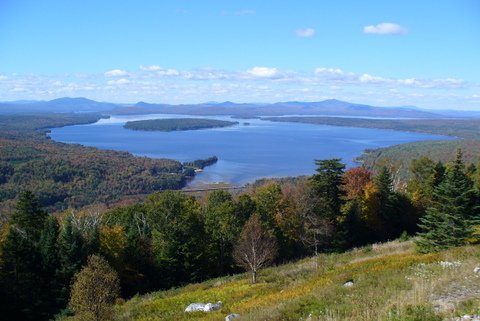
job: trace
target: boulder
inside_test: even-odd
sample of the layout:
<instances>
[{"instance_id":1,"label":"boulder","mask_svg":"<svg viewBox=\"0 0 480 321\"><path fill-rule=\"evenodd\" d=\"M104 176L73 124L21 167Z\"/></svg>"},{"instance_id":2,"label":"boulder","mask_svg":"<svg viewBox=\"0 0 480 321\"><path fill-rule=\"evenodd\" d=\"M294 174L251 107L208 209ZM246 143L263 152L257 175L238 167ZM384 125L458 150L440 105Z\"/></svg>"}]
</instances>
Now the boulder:
<instances>
[{"instance_id":1,"label":"boulder","mask_svg":"<svg viewBox=\"0 0 480 321\"><path fill-rule=\"evenodd\" d=\"M480 274L480 266L478 266L474 268L473 272L476 273Z\"/></svg>"},{"instance_id":2,"label":"boulder","mask_svg":"<svg viewBox=\"0 0 480 321\"><path fill-rule=\"evenodd\" d=\"M191 303L190 306L189 304L185 310L185 312L189 312L204 311L205 305L204 303Z\"/></svg>"},{"instance_id":3,"label":"boulder","mask_svg":"<svg viewBox=\"0 0 480 321\"><path fill-rule=\"evenodd\" d=\"M239 314L233 313L231 314L230 314L225 317L225 321L230 321L236 318L239 318L240 316Z\"/></svg>"},{"instance_id":4,"label":"boulder","mask_svg":"<svg viewBox=\"0 0 480 321\"><path fill-rule=\"evenodd\" d=\"M207 303L204 307L204 312L209 312L218 310L222 308L222 303L223 302L219 301L216 303Z\"/></svg>"},{"instance_id":5,"label":"boulder","mask_svg":"<svg viewBox=\"0 0 480 321\"><path fill-rule=\"evenodd\" d=\"M185 312L196 312L198 311L209 312L218 310L222 308L222 303L223 302L219 301L216 303L206 303L208 304L200 303L193 303L189 304L185 310Z\"/></svg>"},{"instance_id":6,"label":"boulder","mask_svg":"<svg viewBox=\"0 0 480 321\"><path fill-rule=\"evenodd\" d=\"M352 281L348 281L342 285L345 287L352 287L354 284L354 282Z\"/></svg>"}]
</instances>

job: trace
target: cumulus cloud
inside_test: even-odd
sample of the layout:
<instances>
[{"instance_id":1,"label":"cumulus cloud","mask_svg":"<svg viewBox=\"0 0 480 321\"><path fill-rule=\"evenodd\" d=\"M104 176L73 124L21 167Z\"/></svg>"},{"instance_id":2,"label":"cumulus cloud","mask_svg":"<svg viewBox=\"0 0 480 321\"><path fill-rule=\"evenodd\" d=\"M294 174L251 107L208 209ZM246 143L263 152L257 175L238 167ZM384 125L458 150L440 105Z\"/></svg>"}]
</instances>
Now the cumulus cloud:
<instances>
[{"instance_id":1,"label":"cumulus cloud","mask_svg":"<svg viewBox=\"0 0 480 321\"><path fill-rule=\"evenodd\" d=\"M395 23L384 22L376 25L370 25L366 26L363 28L363 32L368 34L387 35L401 35L406 33L407 29Z\"/></svg>"},{"instance_id":2,"label":"cumulus cloud","mask_svg":"<svg viewBox=\"0 0 480 321\"><path fill-rule=\"evenodd\" d=\"M146 71L155 71L162 70L162 67L158 65L154 65L146 66L141 65L140 68L141 70Z\"/></svg>"},{"instance_id":3,"label":"cumulus cloud","mask_svg":"<svg viewBox=\"0 0 480 321\"><path fill-rule=\"evenodd\" d=\"M391 80L389 79L377 76L373 76L369 74L363 73L365 74L360 75L358 79L361 83L367 83L378 84L391 82Z\"/></svg>"},{"instance_id":4,"label":"cumulus cloud","mask_svg":"<svg viewBox=\"0 0 480 321\"><path fill-rule=\"evenodd\" d=\"M305 38L313 37L314 36L316 32L315 29L311 28L298 28L300 29L296 29L295 32L298 37Z\"/></svg>"},{"instance_id":5,"label":"cumulus cloud","mask_svg":"<svg viewBox=\"0 0 480 321\"><path fill-rule=\"evenodd\" d=\"M129 82L131 81L125 78L121 78L116 80L111 80L106 83L109 85L123 85L131 83Z\"/></svg>"},{"instance_id":6,"label":"cumulus cloud","mask_svg":"<svg viewBox=\"0 0 480 321\"><path fill-rule=\"evenodd\" d=\"M239 102L258 101L286 101L290 100L313 101L331 98L363 103L371 103L383 101L389 104L444 106L462 104L471 108L480 108L478 84L450 77L428 79L414 76L401 78L397 78L383 74L370 73L366 70L358 73L335 67L321 66L308 73L291 71L271 67L257 66L247 70L241 71L205 68L180 70L153 65L141 66L135 71L129 71L127 76L98 77L98 74L68 74L46 75L22 74L2 74L5 78L0 81L0 96L4 100L33 99L50 99L67 96L83 97L114 102L132 102L142 100L152 102L187 103L230 100ZM447 95L458 93L463 93L453 98Z\"/></svg>"},{"instance_id":7,"label":"cumulus cloud","mask_svg":"<svg viewBox=\"0 0 480 321\"><path fill-rule=\"evenodd\" d=\"M336 68L329 68L319 67L314 70L314 74L318 76L327 78L332 79L343 79L346 74L342 69Z\"/></svg>"},{"instance_id":8,"label":"cumulus cloud","mask_svg":"<svg viewBox=\"0 0 480 321\"><path fill-rule=\"evenodd\" d=\"M126 76L128 73L126 71L118 69L114 69L112 70L107 71L103 74L107 77L113 77Z\"/></svg>"},{"instance_id":9,"label":"cumulus cloud","mask_svg":"<svg viewBox=\"0 0 480 321\"><path fill-rule=\"evenodd\" d=\"M278 70L277 68L263 67L254 67L248 70L247 69L247 73L255 77L266 78L270 78L275 76L278 75Z\"/></svg>"},{"instance_id":10,"label":"cumulus cloud","mask_svg":"<svg viewBox=\"0 0 480 321\"><path fill-rule=\"evenodd\" d=\"M179 76L180 74L180 72L178 70L169 68L169 69L162 68L162 67L158 65L142 66L144 65L140 66L140 69L144 71L155 72L157 75L162 76Z\"/></svg>"}]
</instances>

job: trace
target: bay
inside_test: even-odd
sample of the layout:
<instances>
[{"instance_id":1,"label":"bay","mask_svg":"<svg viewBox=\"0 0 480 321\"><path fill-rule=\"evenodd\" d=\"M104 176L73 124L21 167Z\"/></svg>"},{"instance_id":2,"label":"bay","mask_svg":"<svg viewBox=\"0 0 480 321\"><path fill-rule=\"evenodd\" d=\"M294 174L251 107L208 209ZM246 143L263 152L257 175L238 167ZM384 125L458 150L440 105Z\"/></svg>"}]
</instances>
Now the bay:
<instances>
[{"instance_id":1,"label":"bay","mask_svg":"<svg viewBox=\"0 0 480 321\"><path fill-rule=\"evenodd\" d=\"M426 140L453 139L451 137L376 129L341 127L295 123L272 122L259 119L243 119L237 120L230 117L202 117L196 116L155 114L149 115L112 116L108 119L103 119L94 124L70 126L52 129L50 135L52 139L61 142L129 152L135 155L156 158L168 158L183 162L207 158L214 155L220 160L196 176L190 185L199 185L205 183L223 182L240 185L263 178L310 175L315 172L315 159L339 158L350 167L355 166L354 158L362 154L365 149L383 147L415 141ZM126 121L161 118L203 118L240 121L238 125L222 128L199 130L168 132L157 132L135 131L122 128Z\"/></svg>"}]
</instances>

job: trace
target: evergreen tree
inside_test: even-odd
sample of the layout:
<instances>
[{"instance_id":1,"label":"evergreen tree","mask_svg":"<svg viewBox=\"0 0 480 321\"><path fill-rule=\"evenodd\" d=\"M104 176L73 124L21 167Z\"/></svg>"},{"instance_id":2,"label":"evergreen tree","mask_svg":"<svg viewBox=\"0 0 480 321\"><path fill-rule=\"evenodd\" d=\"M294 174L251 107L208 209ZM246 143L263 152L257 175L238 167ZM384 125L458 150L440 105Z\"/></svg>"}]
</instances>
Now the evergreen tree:
<instances>
[{"instance_id":1,"label":"evergreen tree","mask_svg":"<svg viewBox=\"0 0 480 321\"><path fill-rule=\"evenodd\" d=\"M0 260L0 287L4 291L1 305L1 315L8 320L34 320L46 318L42 309L41 294L42 291L40 274L38 269L41 264L39 254L36 246L24 231L20 230L15 225L9 226L4 240L1 245L0 251L1 255Z\"/></svg>"},{"instance_id":2,"label":"evergreen tree","mask_svg":"<svg viewBox=\"0 0 480 321\"><path fill-rule=\"evenodd\" d=\"M70 283L73 277L80 269L86 260L88 253L86 252L85 243L79 230L73 226L72 219L69 215L64 221L58 240L59 268L57 272L57 277L62 287L60 293L59 300L64 307L68 301L70 288Z\"/></svg>"},{"instance_id":3,"label":"evergreen tree","mask_svg":"<svg viewBox=\"0 0 480 321\"><path fill-rule=\"evenodd\" d=\"M0 286L3 290L5 315L10 315L10 320L28 320L45 319L49 317L49 306L44 294L48 290L43 281L42 261L39 243L45 219L47 215L43 210L37 200L32 193L27 191L22 194L17 203L15 211L6 227L4 237L0 245Z\"/></svg>"},{"instance_id":4,"label":"evergreen tree","mask_svg":"<svg viewBox=\"0 0 480 321\"><path fill-rule=\"evenodd\" d=\"M42 262L42 267L45 273L49 275L53 276L55 271L58 266L58 254L57 241L59 234L59 225L57 220L54 216L49 216L46 220L44 226L40 239L39 246Z\"/></svg>"},{"instance_id":5,"label":"evergreen tree","mask_svg":"<svg viewBox=\"0 0 480 321\"><path fill-rule=\"evenodd\" d=\"M168 191L164 192L152 194L149 199L147 207L148 209L148 216L152 223L152 243L153 261L159 270L158 275L159 286L163 287L167 287L184 282L192 282L202 280L206 274L205 236L204 227L198 202L192 197L187 196L177 191Z\"/></svg>"},{"instance_id":6,"label":"evergreen tree","mask_svg":"<svg viewBox=\"0 0 480 321\"><path fill-rule=\"evenodd\" d=\"M478 224L479 215L478 196L473 188L473 182L469 179L465 173L465 168L462 158L462 153L459 149L455 160L447 170L443 181L434 191L434 199L433 206L427 209L425 216L421 218L419 238L417 245L421 252L428 252L441 250L450 247L466 244L467 240L472 236L474 224Z\"/></svg>"},{"instance_id":7,"label":"evergreen tree","mask_svg":"<svg viewBox=\"0 0 480 321\"><path fill-rule=\"evenodd\" d=\"M10 223L14 225L18 228L26 232L29 238L30 238L35 242L39 241L40 236L47 214L41 207L36 197L30 191L26 191L21 194L17 203L15 211L11 216Z\"/></svg>"},{"instance_id":8,"label":"evergreen tree","mask_svg":"<svg viewBox=\"0 0 480 321\"><path fill-rule=\"evenodd\" d=\"M341 207L343 202L342 199L344 192L342 188L343 177L345 166L339 159L329 159L327 160L316 160L315 164L319 167L315 170L319 173L312 176L311 181L314 190L317 194L320 200L319 204L322 206L321 212L323 216L333 220L340 214Z\"/></svg>"},{"instance_id":9,"label":"evergreen tree","mask_svg":"<svg viewBox=\"0 0 480 321\"><path fill-rule=\"evenodd\" d=\"M43 291L45 310L49 312L50 316L54 314L63 307L58 299L61 294L61 285L57 277L57 271L59 267L58 247L59 225L57 219L50 215L46 220L42 232L39 244L39 250L42 270L41 272Z\"/></svg>"}]
</instances>

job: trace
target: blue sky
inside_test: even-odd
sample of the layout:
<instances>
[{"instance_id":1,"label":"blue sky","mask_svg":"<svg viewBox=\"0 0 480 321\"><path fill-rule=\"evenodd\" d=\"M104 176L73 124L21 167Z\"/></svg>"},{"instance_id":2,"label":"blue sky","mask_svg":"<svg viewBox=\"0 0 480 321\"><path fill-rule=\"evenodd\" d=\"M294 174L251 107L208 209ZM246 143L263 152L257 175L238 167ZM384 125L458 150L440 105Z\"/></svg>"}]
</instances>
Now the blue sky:
<instances>
[{"instance_id":1,"label":"blue sky","mask_svg":"<svg viewBox=\"0 0 480 321\"><path fill-rule=\"evenodd\" d=\"M194 103L208 101L269 102L295 100L312 101L333 98L382 106L415 105L427 108L480 109L480 0L399 1L232 1L207 1L29 0L0 0L0 100L35 99L50 99L67 96L118 102L144 101L170 103Z\"/></svg>"}]
</instances>

